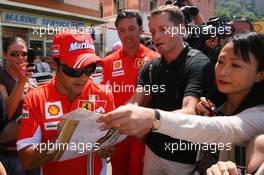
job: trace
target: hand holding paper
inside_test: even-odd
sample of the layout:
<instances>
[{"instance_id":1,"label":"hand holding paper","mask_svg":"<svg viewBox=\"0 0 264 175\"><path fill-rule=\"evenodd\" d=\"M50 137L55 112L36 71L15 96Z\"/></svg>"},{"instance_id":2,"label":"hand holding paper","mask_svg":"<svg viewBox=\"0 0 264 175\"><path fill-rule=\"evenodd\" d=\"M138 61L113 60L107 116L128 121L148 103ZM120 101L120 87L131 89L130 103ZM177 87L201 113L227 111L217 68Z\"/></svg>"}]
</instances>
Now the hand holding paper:
<instances>
[{"instance_id":1,"label":"hand holding paper","mask_svg":"<svg viewBox=\"0 0 264 175\"><path fill-rule=\"evenodd\" d=\"M55 144L56 148L58 151L54 159L55 162L57 160L62 161L85 155L92 151L96 151L107 146L116 144L120 142L126 138L126 135L121 135L118 131L114 129L110 129L106 131L99 130L100 124L96 122L97 119L101 114L93 112L83 109L78 109L62 116L63 127L57 140Z\"/></svg>"}]
</instances>

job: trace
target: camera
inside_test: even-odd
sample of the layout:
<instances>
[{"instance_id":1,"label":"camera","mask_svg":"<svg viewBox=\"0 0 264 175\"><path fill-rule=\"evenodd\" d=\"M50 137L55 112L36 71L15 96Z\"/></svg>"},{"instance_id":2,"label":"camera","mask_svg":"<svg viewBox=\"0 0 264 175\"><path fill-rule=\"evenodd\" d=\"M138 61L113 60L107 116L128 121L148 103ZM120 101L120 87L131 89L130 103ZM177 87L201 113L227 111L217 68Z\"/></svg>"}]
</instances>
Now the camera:
<instances>
[{"instance_id":1,"label":"camera","mask_svg":"<svg viewBox=\"0 0 264 175\"><path fill-rule=\"evenodd\" d=\"M182 12L184 15L184 21L186 25L192 22L193 18L198 15L199 11L199 9L195 6L184 6L180 8Z\"/></svg>"},{"instance_id":2,"label":"camera","mask_svg":"<svg viewBox=\"0 0 264 175\"><path fill-rule=\"evenodd\" d=\"M230 23L228 23L226 18L212 17L208 20L209 21L198 26L186 25L187 35L186 34L185 39L189 44L192 47L199 50L204 51L205 47L205 41L210 39L213 38L224 39L231 37L234 34L235 30L234 26L230 25Z\"/></svg>"},{"instance_id":3,"label":"camera","mask_svg":"<svg viewBox=\"0 0 264 175\"><path fill-rule=\"evenodd\" d=\"M174 5L178 6L179 8L185 6L184 1L185 0L176 0L174 3Z\"/></svg>"},{"instance_id":4,"label":"camera","mask_svg":"<svg viewBox=\"0 0 264 175\"><path fill-rule=\"evenodd\" d=\"M217 32L216 31L216 36L220 39L225 39L229 37L233 36L233 33L234 35L236 29L235 28L235 27L228 22L227 23L227 18L223 17L211 17L208 22L207 22L205 26L207 26L214 27L218 29L221 28L223 29L221 33L221 30L216 30ZM209 34L206 38L208 38L208 39L213 37L215 37Z\"/></svg>"},{"instance_id":5,"label":"camera","mask_svg":"<svg viewBox=\"0 0 264 175\"><path fill-rule=\"evenodd\" d=\"M28 63L27 67L34 67L35 66L34 63L36 53L34 49L29 48L28 51L27 61Z\"/></svg>"},{"instance_id":6,"label":"camera","mask_svg":"<svg viewBox=\"0 0 264 175\"><path fill-rule=\"evenodd\" d=\"M184 15L184 19L185 25L186 25L192 22L193 18L199 14L199 9L195 6L191 6L185 5L184 1L186 0L177 0L174 2L170 1L172 0L167 0L165 3L165 5L167 5L171 4L175 6L178 6Z\"/></svg>"},{"instance_id":7,"label":"camera","mask_svg":"<svg viewBox=\"0 0 264 175\"><path fill-rule=\"evenodd\" d=\"M226 18L212 17L211 17L208 22L204 23L199 26L197 26L187 25L186 27L188 31L189 37L193 38L197 38L197 37L203 40L207 40L211 38L217 37L220 39L225 39L232 36L234 34L235 30L234 26L233 26L228 23Z\"/></svg>"},{"instance_id":8,"label":"camera","mask_svg":"<svg viewBox=\"0 0 264 175\"><path fill-rule=\"evenodd\" d=\"M179 7L182 12L184 16L185 29L184 41L186 42L193 48L201 51L211 58L217 58L221 47L220 41L221 39L225 39L229 37L232 37L235 32L235 27L228 22L227 23L227 18L221 17L213 17L211 18L206 22L200 25L192 25L193 18L199 14L199 9L195 6L186 6L185 0L175 0L177 1L168 0L164 5L171 4ZM218 38L216 46L212 48L207 47L206 41L212 38Z\"/></svg>"},{"instance_id":9,"label":"camera","mask_svg":"<svg viewBox=\"0 0 264 175\"><path fill-rule=\"evenodd\" d=\"M185 0L177 0L174 2L170 1L172 0L168 0L165 2L165 6L166 5L172 4L179 7L179 8L185 6L184 1Z\"/></svg>"}]
</instances>

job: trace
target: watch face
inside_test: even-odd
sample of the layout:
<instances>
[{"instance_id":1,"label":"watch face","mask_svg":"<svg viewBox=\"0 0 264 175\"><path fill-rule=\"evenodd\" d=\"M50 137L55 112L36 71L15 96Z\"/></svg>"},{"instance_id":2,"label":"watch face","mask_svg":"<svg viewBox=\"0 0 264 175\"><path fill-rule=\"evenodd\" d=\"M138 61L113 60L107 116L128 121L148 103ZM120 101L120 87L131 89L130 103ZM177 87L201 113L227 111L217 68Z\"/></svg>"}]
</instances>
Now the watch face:
<instances>
[{"instance_id":1,"label":"watch face","mask_svg":"<svg viewBox=\"0 0 264 175\"><path fill-rule=\"evenodd\" d=\"M160 120L155 120L153 124L153 126L152 130L156 130L159 129L160 125L161 125Z\"/></svg>"},{"instance_id":2,"label":"watch face","mask_svg":"<svg viewBox=\"0 0 264 175\"><path fill-rule=\"evenodd\" d=\"M161 125L160 120L160 114L158 110L156 109L154 109L155 114L155 118L153 124L152 130L156 130L159 129L160 125Z\"/></svg>"}]
</instances>

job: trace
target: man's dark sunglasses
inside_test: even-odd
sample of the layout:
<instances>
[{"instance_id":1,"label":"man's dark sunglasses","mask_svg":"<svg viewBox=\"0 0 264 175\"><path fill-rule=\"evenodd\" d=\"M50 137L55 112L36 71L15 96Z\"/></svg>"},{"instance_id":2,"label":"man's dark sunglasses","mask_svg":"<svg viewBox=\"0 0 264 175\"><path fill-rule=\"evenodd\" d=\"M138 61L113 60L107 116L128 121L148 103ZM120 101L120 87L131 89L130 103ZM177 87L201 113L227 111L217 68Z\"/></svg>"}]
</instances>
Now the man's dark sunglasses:
<instances>
[{"instance_id":1,"label":"man's dark sunglasses","mask_svg":"<svg viewBox=\"0 0 264 175\"><path fill-rule=\"evenodd\" d=\"M74 69L69 67L65 64L60 63L57 59L54 59L60 68L61 66L62 68L62 72L66 75L70 77L76 78L79 77L81 77L85 72L86 76L91 76L95 71L96 67L96 63L93 63L81 69Z\"/></svg>"},{"instance_id":2,"label":"man's dark sunglasses","mask_svg":"<svg viewBox=\"0 0 264 175\"><path fill-rule=\"evenodd\" d=\"M28 53L26 52L22 52L14 51L9 54L13 57L18 57L19 55L23 57L26 57Z\"/></svg>"},{"instance_id":3,"label":"man's dark sunglasses","mask_svg":"<svg viewBox=\"0 0 264 175\"><path fill-rule=\"evenodd\" d=\"M120 11L117 17L118 18L129 18L136 17L137 16L135 12L133 11L126 10L122 10L121 13Z\"/></svg>"}]
</instances>

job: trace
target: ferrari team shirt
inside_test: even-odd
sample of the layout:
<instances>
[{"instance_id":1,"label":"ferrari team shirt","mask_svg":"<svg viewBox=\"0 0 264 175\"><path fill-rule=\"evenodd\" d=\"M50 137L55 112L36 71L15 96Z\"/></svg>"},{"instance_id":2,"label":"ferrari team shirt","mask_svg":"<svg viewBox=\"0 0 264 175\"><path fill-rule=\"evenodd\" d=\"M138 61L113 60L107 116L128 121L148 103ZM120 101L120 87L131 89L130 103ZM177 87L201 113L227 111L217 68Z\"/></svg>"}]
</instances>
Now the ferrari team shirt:
<instances>
[{"instance_id":1,"label":"ferrari team shirt","mask_svg":"<svg viewBox=\"0 0 264 175\"><path fill-rule=\"evenodd\" d=\"M140 48L138 52L135 57L135 58L132 59L125 56L122 48L103 59L102 68L103 66L103 80L102 84L105 84L110 87L113 93L115 101L115 106L118 107L122 105L128 101L135 91L136 87L136 81L139 74L140 69L143 67L146 62L154 58L159 56L160 55L156 52L140 44Z\"/></svg>"},{"instance_id":2,"label":"ferrari team shirt","mask_svg":"<svg viewBox=\"0 0 264 175\"><path fill-rule=\"evenodd\" d=\"M51 139L57 137L57 124L60 120L62 115L79 108L84 108L91 111L95 111L101 113L112 111L114 108L113 96L104 86L100 86L94 83L90 79L88 82L82 93L71 103L67 97L60 94L56 89L54 84L56 80L53 78L50 82L42 86L30 93L25 97L23 108L23 116L17 141L17 149L18 151L28 146L42 143L46 143ZM101 171L106 171L102 168L106 161L102 159L92 153L87 155L64 161L50 162L42 166L41 169L43 175L55 175L59 174L68 175L76 174L81 175L91 175L89 174L99 175Z\"/></svg>"}]
</instances>

